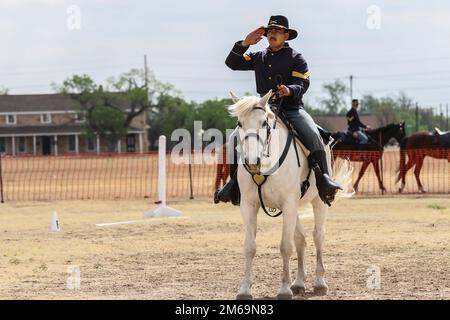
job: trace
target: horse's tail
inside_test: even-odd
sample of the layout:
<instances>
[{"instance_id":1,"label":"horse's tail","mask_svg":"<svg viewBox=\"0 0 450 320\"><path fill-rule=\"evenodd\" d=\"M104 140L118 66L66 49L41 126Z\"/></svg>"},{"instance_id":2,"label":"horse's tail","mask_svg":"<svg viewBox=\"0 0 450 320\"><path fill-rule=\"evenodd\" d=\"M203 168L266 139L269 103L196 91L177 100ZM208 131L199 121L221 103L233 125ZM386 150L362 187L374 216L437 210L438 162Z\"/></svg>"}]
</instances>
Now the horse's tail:
<instances>
[{"instance_id":1,"label":"horse's tail","mask_svg":"<svg viewBox=\"0 0 450 320\"><path fill-rule=\"evenodd\" d=\"M325 147L327 155L327 160L329 164L329 168L330 172L333 172L333 177L336 182L341 186L342 190L339 190L336 195L336 200L340 198L349 198L355 194L355 191L353 187L352 176L353 171L353 167L348 159L338 159L333 162L331 161L332 153L330 146L330 143Z\"/></svg>"},{"instance_id":2,"label":"horse's tail","mask_svg":"<svg viewBox=\"0 0 450 320\"><path fill-rule=\"evenodd\" d=\"M342 188L342 190L339 190L336 195L336 200L340 198L348 198L352 197L355 193L353 186L352 175L354 169L351 163L348 159L340 159L334 163L334 179Z\"/></svg>"},{"instance_id":3,"label":"horse's tail","mask_svg":"<svg viewBox=\"0 0 450 320\"><path fill-rule=\"evenodd\" d=\"M406 146L408 139L406 136L400 143L400 157L399 166L397 169L396 173L398 174L397 176L396 183L401 180L404 174L406 174L405 170L406 162Z\"/></svg>"}]
</instances>

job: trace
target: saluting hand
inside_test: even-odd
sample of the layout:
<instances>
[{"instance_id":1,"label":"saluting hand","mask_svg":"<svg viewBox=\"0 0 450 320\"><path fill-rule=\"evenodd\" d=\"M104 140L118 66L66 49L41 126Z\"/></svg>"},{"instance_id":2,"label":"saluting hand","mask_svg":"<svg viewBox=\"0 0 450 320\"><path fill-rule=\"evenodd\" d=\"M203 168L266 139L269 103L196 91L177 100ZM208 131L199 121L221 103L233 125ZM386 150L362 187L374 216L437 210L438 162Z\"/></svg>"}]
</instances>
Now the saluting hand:
<instances>
[{"instance_id":1,"label":"saluting hand","mask_svg":"<svg viewBox=\"0 0 450 320\"><path fill-rule=\"evenodd\" d=\"M262 27L261 27L257 29L248 34L242 43L241 42L242 46L247 47L251 45L253 45L259 42L264 34L265 33L265 29Z\"/></svg>"},{"instance_id":2,"label":"saluting hand","mask_svg":"<svg viewBox=\"0 0 450 320\"><path fill-rule=\"evenodd\" d=\"M278 90L278 94L281 96L290 96L290 90L287 86L283 85L279 85L277 86Z\"/></svg>"}]
</instances>

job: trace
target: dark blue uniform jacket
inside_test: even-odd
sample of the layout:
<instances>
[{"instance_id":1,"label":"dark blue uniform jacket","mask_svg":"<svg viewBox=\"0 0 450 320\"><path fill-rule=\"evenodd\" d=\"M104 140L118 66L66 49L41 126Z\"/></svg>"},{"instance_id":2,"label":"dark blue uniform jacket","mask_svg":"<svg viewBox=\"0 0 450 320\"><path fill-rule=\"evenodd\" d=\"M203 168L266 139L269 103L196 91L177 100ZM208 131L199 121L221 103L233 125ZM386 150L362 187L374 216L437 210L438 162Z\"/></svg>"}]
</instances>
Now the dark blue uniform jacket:
<instances>
[{"instance_id":1,"label":"dark blue uniform jacket","mask_svg":"<svg viewBox=\"0 0 450 320\"><path fill-rule=\"evenodd\" d=\"M347 114L348 130L352 132L357 131L359 131L361 127L366 129L366 125L361 122L358 114L356 110L352 108L352 109L347 112Z\"/></svg>"},{"instance_id":2,"label":"dark blue uniform jacket","mask_svg":"<svg viewBox=\"0 0 450 320\"><path fill-rule=\"evenodd\" d=\"M277 91L277 83L276 79L277 75L281 75L282 79L282 83L290 89L291 95L283 98L282 107L288 110L302 108L303 104L302 98L309 86L309 78L310 74L307 64L302 55L294 50L286 43L284 47L278 51L273 52L268 48L258 52L245 54L248 48L241 45L242 41L238 41L233 48L227 57L225 62L227 66L233 70L254 70L255 74L257 92L262 96L266 94L269 90ZM270 102L278 104L280 102L276 100Z\"/></svg>"}]
</instances>

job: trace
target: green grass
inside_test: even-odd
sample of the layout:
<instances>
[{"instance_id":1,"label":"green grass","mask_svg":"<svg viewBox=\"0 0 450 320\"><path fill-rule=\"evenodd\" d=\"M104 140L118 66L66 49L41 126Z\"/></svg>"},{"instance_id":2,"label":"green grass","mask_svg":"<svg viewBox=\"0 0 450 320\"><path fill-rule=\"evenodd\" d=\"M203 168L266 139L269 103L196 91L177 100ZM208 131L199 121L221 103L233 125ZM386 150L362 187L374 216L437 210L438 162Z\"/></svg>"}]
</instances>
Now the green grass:
<instances>
[{"instance_id":1,"label":"green grass","mask_svg":"<svg viewBox=\"0 0 450 320\"><path fill-rule=\"evenodd\" d=\"M432 203L427 206L427 207L435 210L444 210L448 208L444 205L436 203Z\"/></svg>"}]
</instances>

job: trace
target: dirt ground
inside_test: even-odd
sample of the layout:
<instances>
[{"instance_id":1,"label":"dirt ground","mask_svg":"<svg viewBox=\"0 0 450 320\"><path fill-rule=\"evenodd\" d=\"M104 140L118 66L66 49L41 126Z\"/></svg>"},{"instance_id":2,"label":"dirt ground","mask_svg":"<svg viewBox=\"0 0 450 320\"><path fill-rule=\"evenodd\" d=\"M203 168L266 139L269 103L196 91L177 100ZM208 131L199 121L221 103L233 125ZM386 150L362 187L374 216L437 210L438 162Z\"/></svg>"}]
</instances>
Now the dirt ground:
<instances>
[{"instance_id":1,"label":"dirt ground","mask_svg":"<svg viewBox=\"0 0 450 320\"><path fill-rule=\"evenodd\" d=\"M75 201L53 202L15 202L0 204L0 298L7 299L234 299L243 273L243 229L238 208L227 204L215 205L204 199L179 202L170 202L171 206L183 212L183 218L148 219L133 224L99 227L94 224L101 223L142 219L144 210L155 206L143 201ZM307 234L307 293L296 299L450 299L450 198L408 198L343 199L333 206L328 216L324 260L329 291L327 296L315 296L312 291L315 256L312 238L313 219L307 216L302 218ZM260 212L258 224L257 253L254 262L255 280L252 293L256 299L270 299L276 296L281 278L281 259L278 247L281 233L281 218L270 218ZM80 290L67 289L68 266L78 266L80 270ZM372 265L381 269L381 289L367 288L368 270ZM61 228L60 233L51 233L50 226L54 209L59 213ZM297 266L295 254L291 260L292 274L294 278Z\"/></svg>"}]
</instances>

